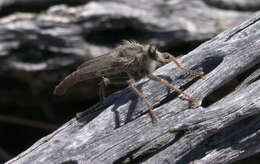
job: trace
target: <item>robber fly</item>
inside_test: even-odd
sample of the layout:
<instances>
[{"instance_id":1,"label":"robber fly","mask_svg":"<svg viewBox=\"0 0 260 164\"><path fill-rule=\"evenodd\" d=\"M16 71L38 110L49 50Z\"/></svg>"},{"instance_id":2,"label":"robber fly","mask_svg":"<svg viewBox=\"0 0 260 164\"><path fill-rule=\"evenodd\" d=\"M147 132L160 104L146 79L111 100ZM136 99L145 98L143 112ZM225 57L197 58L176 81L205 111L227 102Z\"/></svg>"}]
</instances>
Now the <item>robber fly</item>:
<instances>
[{"instance_id":1,"label":"robber fly","mask_svg":"<svg viewBox=\"0 0 260 164\"><path fill-rule=\"evenodd\" d=\"M158 119L152 110L153 106L145 97L135 86L134 82L142 78L147 77L153 80L160 82L166 86L172 89L178 93L183 95L185 98L193 103L196 103L196 99L195 99L161 78L152 74L157 68L165 64L173 61L177 66L179 68L184 71L192 74L198 76L203 77L204 75L200 73L184 68L178 63L175 57L168 53L163 53L157 50L155 46L149 45L142 45L134 41L123 41L123 43L114 49L110 52L106 54L87 61L79 66L77 70L69 75L62 81L57 85L54 91L54 94L59 95L63 95L66 91L69 88L76 84L76 83L90 79L98 78L102 78L100 85L100 94L102 98L105 95L104 90L106 86L113 83L114 77L119 75L123 73L127 74L129 80L124 81L134 92L137 95L142 99L149 109L148 111L152 121L157 123Z\"/></svg>"}]
</instances>

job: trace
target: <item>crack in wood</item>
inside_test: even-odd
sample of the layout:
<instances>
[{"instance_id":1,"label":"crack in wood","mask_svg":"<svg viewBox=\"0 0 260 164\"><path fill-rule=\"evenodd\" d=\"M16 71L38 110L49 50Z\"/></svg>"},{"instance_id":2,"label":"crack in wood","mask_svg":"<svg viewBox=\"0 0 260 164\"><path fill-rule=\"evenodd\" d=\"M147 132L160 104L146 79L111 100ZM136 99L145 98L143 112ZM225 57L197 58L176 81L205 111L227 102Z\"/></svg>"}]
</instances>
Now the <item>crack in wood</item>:
<instances>
[{"instance_id":1,"label":"crack in wood","mask_svg":"<svg viewBox=\"0 0 260 164\"><path fill-rule=\"evenodd\" d=\"M163 134L163 135L158 136L156 139L152 140L149 142L128 153L128 154L115 161L114 164L118 164L137 163L141 163L141 162L146 160L150 157L159 152L165 149L176 142L185 135L186 131L184 130L177 130L173 132L168 131L168 132Z\"/></svg>"},{"instance_id":2,"label":"crack in wood","mask_svg":"<svg viewBox=\"0 0 260 164\"><path fill-rule=\"evenodd\" d=\"M253 68L246 69L228 82L217 89L213 91L205 97L203 98L201 106L205 108L206 108L224 98L225 96L230 94L239 88L241 89L241 84L245 82L244 81L250 77L252 76L249 76L255 72L255 71L259 70L260 66L259 64L255 63L255 66L251 67ZM260 78L260 74L257 79L257 77L246 83L249 85L255 81Z\"/></svg>"},{"instance_id":3,"label":"crack in wood","mask_svg":"<svg viewBox=\"0 0 260 164\"><path fill-rule=\"evenodd\" d=\"M254 20L243 26L242 28L234 30L224 41L225 42L230 41L228 40L233 39L231 38L238 34L241 34L242 31L253 25L259 21L260 19L260 18L258 18Z\"/></svg>"},{"instance_id":4,"label":"crack in wood","mask_svg":"<svg viewBox=\"0 0 260 164\"><path fill-rule=\"evenodd\" d=\"M253 133L258 129L255 129L259 127L255 126L255 125L260 123L260 114L257 115L251 116L242 119L242 120L238 121L235 123L221 129L216 133L213 134L206 139L198 146L189 153L182 157L183 158L178 161L178 164L194 162L199 159L201 159L211 153L211 152L221 150L229 147L233 145L237 142L242 142L242 140L246 139L246 140L250 138L245 138L250 134L255 134L257 138L257 133ZM237 131L233 131L232 129L238 129ZM246 158L244 157L246 156L242 157L242 154L240 158ZM234 146L233 149L237 149ZM243 154L247 154L246 152Z\"/></svg>"}]
</instances>

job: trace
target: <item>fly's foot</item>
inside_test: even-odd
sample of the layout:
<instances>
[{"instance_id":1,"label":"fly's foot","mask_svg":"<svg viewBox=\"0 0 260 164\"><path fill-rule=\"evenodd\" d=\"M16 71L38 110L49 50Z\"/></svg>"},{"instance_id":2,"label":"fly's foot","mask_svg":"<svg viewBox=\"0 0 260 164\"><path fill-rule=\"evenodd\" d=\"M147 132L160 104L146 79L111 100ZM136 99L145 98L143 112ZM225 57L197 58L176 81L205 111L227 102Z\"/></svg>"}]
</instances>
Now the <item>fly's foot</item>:
<instances>
[{"instance_id":1,"label":"fly's foot","mask_svg":"<svg viewBox=\"0 0 260 164\"><path fill-rule=\"evenodd\" d=\"M193 105L197 105L199 100L195 98L191 98L190 100Z\"/></svg>"},{"instance_id":2,"label":"fly's foot","mask_svg":"<svg viewBox=\"0 0 260 164\"><path fill-rule=\"evenodd\" d=\"M154 111L151 110L153 109L149 109L148 113L149 111L149 115L151 119L152 123L158 123L159 122L159 118L158 117L154 112Z\"/></svg>"}]
</instances>

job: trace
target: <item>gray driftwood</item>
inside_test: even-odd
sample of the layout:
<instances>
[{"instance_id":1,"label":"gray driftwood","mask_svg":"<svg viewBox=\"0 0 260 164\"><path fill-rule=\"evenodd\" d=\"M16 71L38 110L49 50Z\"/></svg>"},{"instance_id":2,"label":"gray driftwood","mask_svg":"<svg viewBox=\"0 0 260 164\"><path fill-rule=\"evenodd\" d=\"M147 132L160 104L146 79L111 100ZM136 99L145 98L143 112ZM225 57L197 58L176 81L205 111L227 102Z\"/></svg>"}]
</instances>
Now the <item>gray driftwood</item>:
<instances>
[{"instance_id":1,"label":"gray driftwood","mask_svg":"<svg viewBox=\"0 0 260 164\"><path fill-rule=\"evenodd\" d=\"M245 22L216 36L180 59L181 64L186 67L206 73L207 79L199 79L183 73L172 63L164 66L154 73L169 81L176 86L182 88L187 93L200 100L198 106L193 106L167 88L156 82L144 79L137 83L138 87L156 107L154 111L160 118L160 122L153 125L146 111L146 106L135 95L131 90L127 88L108 97L103 101L90 108L83 118L78 120L73 119L51 134L41 139L27 150L8 162L8 164L53 163L132 163L145 163L149 164L168 163L231 163L252 156L260 151L260 29L260 11Z\"/></svg>"}]
</instances>

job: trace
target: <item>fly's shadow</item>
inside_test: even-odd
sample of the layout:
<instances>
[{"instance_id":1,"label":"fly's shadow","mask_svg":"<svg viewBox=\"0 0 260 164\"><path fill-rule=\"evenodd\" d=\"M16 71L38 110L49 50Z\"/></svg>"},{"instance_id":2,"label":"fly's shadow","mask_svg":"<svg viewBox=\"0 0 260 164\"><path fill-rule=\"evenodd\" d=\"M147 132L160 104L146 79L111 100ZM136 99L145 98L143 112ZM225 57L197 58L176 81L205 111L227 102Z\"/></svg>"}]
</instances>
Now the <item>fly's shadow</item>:
<instances>
[{"instance_id":1,"label":"fly's shadow","mask_svg":"<svg viewBox=\"0 0 260 164\"><path fill-rule=\"evenodd\" d=\"M135 112L138 102L140 99L134 92L131 88L127 88L121 92L120 101L118 101L116 102L111 110L112 112L113 110L114 114L115 128L118 128L123 125L128 123L133 120L133 116L136 111ZM124 105L128 103L130 100L131 102L127 109L127 111L125 114L125 110L121 111L120 113L119 108L119 107ZM136 86L138 90L142 90L143 86L145 83L144 81ZM124 117L124 114L126 118L125 121L120 117Z\"/></svg>"},{"instance_id":2,"label":"fly's shadow","mask_svg":"<svg viewBox=\"0 0 260 164\"><path fill-rule=\"evenodd\" d=\"M107 108L112 105L113 105L112 109L111 110L114 114L115 128L118 128L123 125L133 120L133 116L135 112L136 107L138 103L138 101L140 101L138 96L134 94L134 93L131 88L127 87L129 88L124 89L121 91L116 92L111 95L107 97L102 101L84 111L85 112L80 113L80 115L77 120L85 125L91 121L104 111ZM121 109L121 111L119 111L120 107L123 106L129 102L130 101L131 101L130 105L128 105L126 110ZM146 82L143 82L137 85L138 89L142 90L142 88L145 83ZM126 117L126 120L121 118Z\"/></svg>"}]
</instances>

